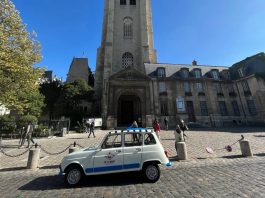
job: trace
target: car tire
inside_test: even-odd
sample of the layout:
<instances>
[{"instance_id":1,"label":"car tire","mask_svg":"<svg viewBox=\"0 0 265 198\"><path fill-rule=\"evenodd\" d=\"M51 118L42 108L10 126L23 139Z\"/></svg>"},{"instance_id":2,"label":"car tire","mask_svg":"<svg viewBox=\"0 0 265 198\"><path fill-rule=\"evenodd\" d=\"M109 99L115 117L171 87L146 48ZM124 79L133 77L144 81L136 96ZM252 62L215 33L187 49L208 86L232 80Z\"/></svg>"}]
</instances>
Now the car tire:
<instances>
[{"instance_id":1,"label":"car tire","mask_svg":"<svg viewBox=\"0 0 265 198\"><path fill-rule=\"evenodd\" d=\"M145 181L149 183L154 183L159 180L160 176L160 169L158 165L154 163L150 163L145 165L144 166L144 167L142 171L143 175Z\"/></svg>"},{"instance_id":2,"label":"car tire","mask_svg":"<svg viewBox=\"0 0 265 198\"><path fill-rule=\"evenodd\" d=\"M84 177L84 173L82 168L78 165L72 165L70 166L69 166L65 172L66 172L65 177L65 181L66 185L70 187L74 187L80 185L82 182Z\"/></svg>"}]
</instances>

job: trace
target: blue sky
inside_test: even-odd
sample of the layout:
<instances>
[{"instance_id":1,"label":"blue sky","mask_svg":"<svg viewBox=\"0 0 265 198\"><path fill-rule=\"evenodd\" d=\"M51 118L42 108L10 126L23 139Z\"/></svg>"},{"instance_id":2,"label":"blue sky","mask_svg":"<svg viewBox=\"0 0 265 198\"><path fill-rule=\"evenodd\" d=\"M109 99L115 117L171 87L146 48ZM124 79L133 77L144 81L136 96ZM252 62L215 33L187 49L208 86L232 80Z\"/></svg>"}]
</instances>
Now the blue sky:
<instances>
[{"instance_id":1,"label":"blue sky","mask_svg":"<svg viewBox=\"0 0 265 198\"><path fill-rule=\"evenodd\" d=\"M193 59L198 60L198 64L220 66L229 66L249 56L265 51L265 0L152 0L152 8L154 39L154 45L157 50L158 60L159 63L177 63L190 64ZM12 0L20 12L24 23L26 23L29 31L35 30L42 47L43 60L37 65L48 67L49 70L53 70L56 75L65 79L72 59L74 57L87 57L92 71L95 71L96 61L96 52L101 42L101 37L103 10L104 0Z\"/></svg>"}]
</instances>

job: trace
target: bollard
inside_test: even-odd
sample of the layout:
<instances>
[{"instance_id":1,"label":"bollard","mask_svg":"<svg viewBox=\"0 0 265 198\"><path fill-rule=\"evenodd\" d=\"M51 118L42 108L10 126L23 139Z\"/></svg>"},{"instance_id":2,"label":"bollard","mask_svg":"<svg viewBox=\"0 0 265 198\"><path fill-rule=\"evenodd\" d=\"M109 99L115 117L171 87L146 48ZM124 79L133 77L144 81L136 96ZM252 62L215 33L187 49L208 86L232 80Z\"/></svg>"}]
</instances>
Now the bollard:
<instances>
[{"instance_id":1,"label":"bollard","mask_svg":"<svg viewBox=\"0 0 265 198\"><path fill-rule=\"evenodd\" d=\"M240 141L240 146L242 154L242 156L247 157L252 157L253 155L251 151L251 150L250 146L249 141L245 140L241 140L243 141Z\"/></svg>"},{"instance_id":2,"label":"bollard","mask_svg":"<svg viewBox=\"0 0 265 198\"><path fill-rule=\"evenodd\" d=\"M36 148L31 150L30 149L29 153L27 165L27 169L37 170L36 169L38 168L39 162L40 152L40 148Z\"/></svg>"},{"instance_id":3,"label":"bollard","mask_svg":"<svg viewBox=\"0 0 265 198\"><path fill-rule=\"evenodd\" d=\"M177 149L178 159L181 160L186 160L188 159L186 146L185 142L177 142Z\"/></svg>"},{"instance_id":4,"label":"bollard","mask_svg":"<svg viewBox=\"0 0 265 198\"><path fill-rule=\"evenodd\" d=\"M79 148L77 147L70 147L69 149L69 153L72 153L79 150Z\"/></svg>"}]
</instances>

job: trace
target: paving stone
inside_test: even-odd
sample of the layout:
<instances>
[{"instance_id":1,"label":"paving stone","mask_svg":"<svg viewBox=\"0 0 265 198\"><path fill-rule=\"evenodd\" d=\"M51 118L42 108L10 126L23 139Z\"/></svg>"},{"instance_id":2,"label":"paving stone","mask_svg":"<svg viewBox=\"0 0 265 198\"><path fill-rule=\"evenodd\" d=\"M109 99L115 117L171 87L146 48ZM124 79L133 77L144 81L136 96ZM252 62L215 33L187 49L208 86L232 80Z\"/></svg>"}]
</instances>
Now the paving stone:
<instances>
[{"instance_id":1,"label":"paving stone","mask_svg":"<svg viewBox=\"0 0 265 198\"><path fill-rule=\"evenodd\" d=\"M13 158L8 157L0 153L0 191L1 197L102 197L123 197L127 198L134 197L194 197L198 198L213 197L265 197L265 171L264 167L265 163L265 150L264 146L265 134L264 128L238 128L234 129L222 129L222 131L191 131L185 132L188 136L186 143L188 151L189 160L183 161L177 161L174 157L176 154L174 144L174 136L173 131L161 131L161 141L165 149L169 151L172 160L175 164L170 168L161 166L161 178L156 184L143 183L138 179L131 177L111 175L107 175L102 177L94 177L86 182L79 188L66 188L64 185L63 177L58 176L59 170L57 168L62 159L68 152L68 150L58 155L50 155L41 151L40 169L36 171L32 171L25 169L27 162L27 153L21 156ZM35 140L48 151L52 153L60 152L75 142L86 147L95 145L99 143L108 131L103 131L97 130L96 138L87 138L87 134L68 134L64 137L56 138L44 138ZM250 158L246 158L240 157L241 153L240 148L238 143L232 146L233 152L228 152L223 148L227 145L230 145L240 139L242 133L249 140L254 157ZM3 140L4 148L5 152L12 155L16 155L25 151L25 148L17 149L18 144L18 140ZM214 154L208 154L204 148L211 147L216 150Z\"/></svg>"}]
</instances>

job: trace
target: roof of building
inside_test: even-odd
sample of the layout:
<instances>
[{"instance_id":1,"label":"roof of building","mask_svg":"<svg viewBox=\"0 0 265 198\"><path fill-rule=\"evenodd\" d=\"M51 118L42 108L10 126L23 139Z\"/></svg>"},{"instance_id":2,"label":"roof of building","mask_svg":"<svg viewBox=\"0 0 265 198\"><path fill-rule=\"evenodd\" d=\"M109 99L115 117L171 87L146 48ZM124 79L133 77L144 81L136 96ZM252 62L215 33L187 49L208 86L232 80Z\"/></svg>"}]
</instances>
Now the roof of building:
<instances>
[{"instance_id":1,"label":"roof of building","mask_svg":"<svg viewBox=\"0 0 265 198\"><path fill-rule=\"evenodd\" d=\"M166 77L169 77L178 76L178 74L180 70L185 68L189 70L189 72L191 72L196 69L200 69L201 71L202 76L206 76L211 70L217 70L220 72L224 70L228 70L229 68L225 66L216 66L200 65L182 64L165 64L161 63L155 64L149 63L145 63L145 67L146 75L153 76L153 74L155 74L158 68L165 68Z\"/></svg>"},{"instance_id":2,"label":"roof of building","mask_svg":"<svg viewBox=\"0 0 265 198\"><path fill-rule=\"evenodd\" d=\"M88 82L89 71L88 68L89 67L88 63L88 59L86 58L76 58L74 57L70 66L66 81L68 83L74 82L75 80L82 79Z\"/></svg>"}]
</instances>

